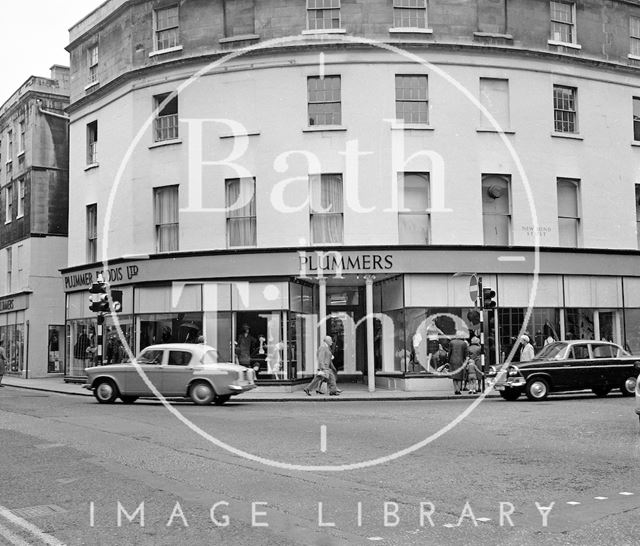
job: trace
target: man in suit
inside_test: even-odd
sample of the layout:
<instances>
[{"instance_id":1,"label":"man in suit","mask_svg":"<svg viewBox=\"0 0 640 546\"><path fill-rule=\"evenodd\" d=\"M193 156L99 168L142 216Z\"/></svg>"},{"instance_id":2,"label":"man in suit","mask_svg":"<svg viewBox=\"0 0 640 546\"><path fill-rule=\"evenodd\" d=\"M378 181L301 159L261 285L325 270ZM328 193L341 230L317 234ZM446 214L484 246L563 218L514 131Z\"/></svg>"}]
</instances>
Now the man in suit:
<instances>
[{"instance_id":1,"label":"man in suit","mask_svg":"<svg viewBox=\"0 0 640 546\"><path fill-rule=\"evenodd\" d=\"M315 390L320 393L319 388L324 380L328 382L329 395L336 396L340 393L337 388L336 382L337 372L332 362L333 356L331 350L333 339L329 336L325 336L317 352L318 372L309 384L304 390L307 395L311 397L311 391Z\"/></svg>"}]
</instances>

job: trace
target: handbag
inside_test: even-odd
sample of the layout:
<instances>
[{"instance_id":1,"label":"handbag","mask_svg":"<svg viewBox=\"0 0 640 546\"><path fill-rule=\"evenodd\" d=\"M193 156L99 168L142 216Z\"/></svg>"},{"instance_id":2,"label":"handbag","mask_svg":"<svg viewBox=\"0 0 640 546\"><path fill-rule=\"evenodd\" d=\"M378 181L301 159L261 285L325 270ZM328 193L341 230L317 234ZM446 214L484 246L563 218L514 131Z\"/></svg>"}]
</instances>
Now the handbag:
<instances>
[{"instance_id":1,"label":"handbag","mask_svg":"<svg viewBox=\"0 0 640 546\"><path fill-rule=\"evenodd\" d=\"M328 371L326 370L318 370L316 374L316 376L322 377L324 378L328 378Z\"/></svg>"}]
</instances>

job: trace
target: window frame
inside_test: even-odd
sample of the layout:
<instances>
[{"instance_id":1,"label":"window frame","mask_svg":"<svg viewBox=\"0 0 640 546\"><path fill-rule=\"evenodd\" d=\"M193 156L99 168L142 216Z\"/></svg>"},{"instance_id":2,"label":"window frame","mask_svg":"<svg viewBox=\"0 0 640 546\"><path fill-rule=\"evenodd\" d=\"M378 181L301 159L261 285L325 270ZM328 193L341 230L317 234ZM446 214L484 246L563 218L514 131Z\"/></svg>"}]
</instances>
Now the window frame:
<instances>
[{"instance_id":1,"label":"window frame","mask_svg":"<svg viewBox=\"0 0 640 546\"><path fill-rule=\"evenodd\" d=\"M307 76L307 122L309 127L334 127L342 125L342 76L333 74L322 76ZM324 100L312 100L312 93L317 92L322 92L326 94L333 89L329 87L322 89L311 89L311 81L323 82L330 81L338 81L339 84L337 88L338 96L337 101L335 98L327 99L325 95ZM312 114L312 105L327 105L330 104L339 104L337 119L335 119L336 113L329 111L319 112ZM316 116L332 116L333 123L316 123Z\"/></svg>"},{"instance_id":2,"label":"window frame","mask_svg":"<svg viewBox=\"0 0 640 546\"><path fill-rule=\"evenodd\" d=\"M396 117L396 122L400 122L409 125L429 125L429 79L427 74L395 74L395 95ZM399 90L415 90L422 91L422 87L412 88L414 87L399 87L399 80L408 80L415 79L425 82L424 89L426 98L399 97ZM421 120L420 111L418 111L418 121L407 121L405 116L407 112L403 112L401 118L399 109L400 105L409 104L415 104L425 104L425 110L426 120ZM413 116L414 112L408 112Z\"/></svg>"},{"instance_id":3,"label":"window frame","mask_svg":"<svg viewBox=\"0 0 640 546\"><path fill-rule=\"evenodd\" d=\"M580 187L580 180L578 179L565 177L556 177L556 193L558 209L558 245L562 248L581 248L581 210ZM576 216L561 215L560 212L559 192L561 183L568 183L575 188L575 202ZM575 225L576 247L564 244L560 239L560 219L571 220L575 221Z\"/></svg>"},{"instance_id":4,"label":"window frame","mask_svg":"<svg viewBox=\"0 0 640 546\"><path fill-rule=\"evenodd\" d=\"M26 123L24 119L19 122L18 145L18 151L17 155L20 156L25 153L25 145L26 127Z\"/></svg>"},{"instance_id":5,"label":"window frame","mask_svg":"<svg viewBox=\"0 0 640 546\"><path fill-rule=\"evenodd\" d=\"M257 246L257 219L256 196L256 177L249 177L241 178L237 177L233 178L225 179L225 201L226 221L225 223L227 248L251 248ZM228 193L230 185L237 182L241 185L243 180L250 180L252 185L251 191L252 195L251 201L242 208L244 209L248 208L251 214L241 215L243 214L234 214L236 210L230 210L231 205L228 201ZM244 244L232 244L231 235L232 234L231 225L236 220L248 220L250 225L253 224L253 232L254 240L251 242L243 241Z\"/></svg>"},{"instance_id":6,"label":"window frame","mask_svg":"<svg viewBox=\"0 0 640 546\"><path fill-rule=\"evenodd\" d=\"M5 187L5 224L11 223L13 219L13 187L14 181L8 183Z\"/></svg>"},{"instance_id":7,"label":"window frame","mask_svg":"<svg viewBox=\"0 0 640 546\"><path fill-rule=\"evenodd\" d=\"M153 10L153 36L154 52L170 51L181 46L180 41L180 8L179 3L175 3L175 4L159 7ZM172 26L167 26L159 29L159 14L173 9L176 9L176 24ZM176 43L165 47L160 47L161 39L158 38L161 33L168 33L175 30L175 35L171 34Z\"/></svg>"},{"instance_id":8,"label":"window frame","mask_svg":"<svg viewBox=\"0 0 640 546\"><path fill-rule=\"evenodd\" d=\"M412 3L411 0L393 0L392 8L393 10L393 29L405 29L426 30L429 28L428 9L428 4L427 0L415 0L415 3L421 3L422 5L418 6L400 5L404 3L408 4ZM420 12L424 13L424 25L402 24L403 19L401 15L409 13L415 14ZM411 16L407 19L411 22ZM417 20L421 19L418 15Z\"/></svg>"},{"instance_id":9,"label":"window frame","mask_svg":"<svg viewBox=\"0 0 640 546\"><path fill-rule=\"evenodd\" d=\"M87 263L95 263L97 260L97 203L86 205L86 232L87 236L86 251L86 259Z\"/></svg>"},{"instance_id":10,"label":"window frame","mask_svg":"<svg viewBox=\"0 0 640 546\"><path fill-rule=\"evenodd\" d=\"M12 162L13 158L13 131L14 130L10 129L7 132L7 156L6 163L8 164Z\"/></svg>"},{"instance_id":11,"label":"window frame","mask_svg":"<svg viewBox=\"0 0 640 546\"><path fill-rule=\"evenodd\" d=\"M576 1L558 0L550 0L549 7L550 35L549 41L553 44L564 45L577 45L576 5ZM554 19L554 4L561 5L565 5L570 7L571 22L567 22L557 18ZM554 34L554 25L561 25L569 29L571 36L569 41L562 39L562 35L557 39Z\"/></svg>"},{"instance_id":12,"label":"window frame","mask_svg":"<svg viewBox=\"0 0 640 546\"><path fill-rule=\"evenodd\" d=\"M635 183L635 197L636 219L637 245L637 247L640 251L640 183Z\"/></svg>"},{"instance_id":13,"label":"window frame","mask_svg":"<svg viewBox=\"0 0 640 546\"><path fill-rule=\"evenodd\" d=\"M344 244L344 177L342 173L319 173L308 175L309 185L309 217L310 235L309 239L312 245L340 245ZM319 181L318 195L321 197L323 180L328 180L328 177L339 177L341 190L340 195L339 211L331 212L319 210L314 210L314 198L315 192L312 186L315 180ZM327 218L332 217L340 218L340 236L338 241L316 241L314 237L314 218ZM331 208L333 209L337 204L332 203ZM321 202L319 207L322 208Z\"/></svg>"},{"instance_id":14,"label":"window frame","mask_svg":"<svg viewBox=\"0 0 640 546\"><path fill-rule=\"evenodd\" d=\"M25 178L21 178L17 180L18 186L18 191L17 212L16 219L24 217L25 191Z\"/></svg>"},{"instance_id":15,"label":"window frame","mask_svg":"<svg viewBox=\"0 0 640 546\"><path fill-rule=\"evenodd\" d=\"M157 254L171 252L175 252L179 250L179 186L177 183L172 185L153 187L153 210L154 232L154 237L155 251ZM157 205L161 193L170 191L176 191L176 200L175 222L158 222L159 213ZM160 234L161 230L167 227L174 227L176 231L175 238L176 241L175 248L160 248L161 239Z\"/></svg>"},{"instance_id":16,"label":"window frame","mask_svg":"<svg viewBox=\"0 0 640 546\"><path fill-rule=\"evenodd\" d=\"M484 203L484 196L481 200L482 206L483 232L483 246L495 247L496 246L503 246L498 244L488 243L484 235L484 231L485 227L484 222L485 216L499 216L507 218L507 246L511 246L513 243L513 210L512 187L512 178L511 174L499 173L481 173L481 191L484 192L485 185L484 181L490 177L496 177L503 180L506 184L508 203L508 211L504 213L485 212ZM491 188L487 187L487 191Z\"/></svg>"},{"instance_id":17,"label":"window frame","mask_svg":"<svg viewBox=\"0 0 640 546\"><path fill-rule=\"evenodd\" d=\"M640 17L631 15L629 17L629 57L640 59ZM635 22L635 28L633 27Z\"/></svg>"},{"instance_id":18,"label":"window frame","mask_svg":"<svg viewBox=\"0 0 640 546\"><path fill-rule=\"evenodd\" d=\"M579 134L578 115L578 91L577 87L567 85L553 84L553 108L554 132L562 134ZM563 108L559 101L567 100L563 97L557 96L556 90L571 90L571 95L570 100L574 109ZM563 115L568 119L562 119ZM566 124L567 130L563 129ZM557 115L560 114L560 119Z\"/></svg>"},{"instance_id":19,"label":"window frame","mask_svg":"<svg viewBox=\"0 0 640 546\"><path fill-rule=\"evenodd\" d=\"M93 166L98 165L97 151L98 135L98 120L94 120L86 124L86 166Z\"/></svg>"},{"instance_id":20,"label":"window frame","mask_svg":"<svg viewBox=\"0 0 640 546\"><path fill-rule=\"evenodd\" d=\"M95 85L99 82L98 77L99 55L99 44L95 43L87 49L88 66L88 77L87 82L89 86Z\"/></svg>"},{"instance_id":21,"label":"window frame","mask_svg":"<svg viewBox=\"0 0 640 546\"><path fill-rule=\"evenodd\" d=\"M12 289L12 278L13 260L12 247L8 246L6 249L6 293L11 293Z\"/></svg>"},{"instance_id":22,"label":"window frame","mask_svg":"<svg viewBox=\"0 0 640 546\"><path fill-rule=\"evenodd\" d=\"M306 13L307 31L314 32L328 32L340 30L342 29L341 5L341 0L306 0ZM331 12L337 12L337 27L333 23L336 19L333 17L327 19L323 17L319 19L317 18L312 18L311 15L320 12ZM312 26L312 20L315 24L319 21L323 21L323 26L319 28L317 25ZM336 2L338 6L333 6L325 7L323 3L332 3ZM324 26L324 22L327 20L331 22L331 26L329 27ZM318 7L319 2L323 4L323 6Z\"/></svg>"},{"instance_id":23,"label":"window frame","mask_svg":"<svg viewBox=\"0 0 640 546\"><path fill-rule=\"evenodd\" d=\"M425 172L406 171L397 173L398 179L398 189L400 193L399 197L398 220L398 241L400 245L428 245L432 244L431 222L431 187L430 172ZM407 197L404 180L407 175L418 176L425 179L425 184L427 205L427 209L423 210L414 210L406 208ZM407 242L403 242L402 238L401 219L404 216L422 216L426 217L426 239L423 243Z\"/></svg>"},{"instance_id":24,"label":"window frame","mask_svg":"<svg viewBox=\"0 0 640 546\"><path fill-rule=\"evenodd\" d=\"M179 139L179 107L178 94L174 92L153 95L154 109L157 113L154 119L153 128L153 138L155 143L171 141ZM175 103L175 113L162 115L162 112L172 107ZM158 110L161 104L172 94L175 94L162 109Z\"/></svg>"}]
</instances>

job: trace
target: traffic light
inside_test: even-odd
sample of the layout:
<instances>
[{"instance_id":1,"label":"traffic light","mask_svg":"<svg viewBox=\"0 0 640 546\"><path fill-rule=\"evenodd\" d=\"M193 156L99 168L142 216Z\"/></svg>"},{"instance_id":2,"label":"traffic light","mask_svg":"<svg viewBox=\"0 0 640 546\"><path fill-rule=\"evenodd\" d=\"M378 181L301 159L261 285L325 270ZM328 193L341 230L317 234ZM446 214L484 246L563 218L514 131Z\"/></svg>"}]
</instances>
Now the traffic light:
<instances>
[{"instance_id":1,"label":"traffic light","mask_svg":"<svg viewBox=\"0 0 640 546\"><path fill-rule=\"evenodd\" d=\"M110 292L113 303L113 308L110 307L108 284L97 282L97 283L93 283L89 291L91 295L90 298L90 311L98 313L103 313L118 312L122 310L122 290L113 290Z\"/></svg>"},{"instance_id":2,"label":"traffic light","mask_svg":"<svg viewBox=\"0 0 640 546\"><path fill-rule=\"evenodd\" d=\"M496 298L496 293L493 289L489 288L483 288L482 293L482 305L483 309L492 309L496 307L496 301L492 298Z\"/></svg>"}]
</instances>

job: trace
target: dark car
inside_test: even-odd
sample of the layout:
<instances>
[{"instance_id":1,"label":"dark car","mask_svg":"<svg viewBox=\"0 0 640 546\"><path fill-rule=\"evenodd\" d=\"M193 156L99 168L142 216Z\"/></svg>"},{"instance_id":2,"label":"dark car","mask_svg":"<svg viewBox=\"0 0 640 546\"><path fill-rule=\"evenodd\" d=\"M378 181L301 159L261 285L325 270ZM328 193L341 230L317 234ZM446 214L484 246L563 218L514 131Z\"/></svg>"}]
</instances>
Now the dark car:
<instances>
[{"instance_id":1,"label":"dark car","mask_svg":"<svg viewBox=\"0 0 640 546\"><path fill-rule=\"evenodd\" d=\"M531 361L512 364L497 372L494 387L504 399L514 401L524 392L529 400L538 401L546 399L550 392L563 392L590 389L599 397L605 396L613 389L620 389L623 396L633 396L635 392L636 382L640 369L640 356L633 356L616 344L603 341L576 340L554 342L544 347Z\"/></svg>"}]
</instances>

